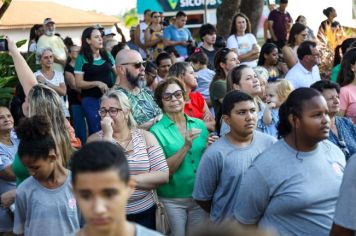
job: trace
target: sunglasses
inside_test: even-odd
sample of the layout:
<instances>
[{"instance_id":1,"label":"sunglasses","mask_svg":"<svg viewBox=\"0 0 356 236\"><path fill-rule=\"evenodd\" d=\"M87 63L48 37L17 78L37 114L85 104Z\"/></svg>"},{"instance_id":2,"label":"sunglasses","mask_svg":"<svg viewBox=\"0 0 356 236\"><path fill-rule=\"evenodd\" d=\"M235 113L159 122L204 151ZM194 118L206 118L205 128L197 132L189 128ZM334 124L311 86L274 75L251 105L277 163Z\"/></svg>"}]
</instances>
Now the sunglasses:
<instances>
[{"instance_id":1,"label":"sunglasses","mask_svg":"<svg viewBox=\"0 0 356 236\"><path fill-rule=\"evenodd\" d=\"M137 69L141 68L141 66L146 67L146 62L144 61L140 61L142 62L133 62L123 63L120 65L132 65Z\"/></svg>"},{"instance_id":2,"label":"sunglasses","mask_svg":"<svg viewBox=\"0 0 356 236\"><path fill-rule=\"evenodd\" d=\"M173 97L173 96L177 99L179 99L183 97L184 92L182 90L178 90L172 93L163 93L162 95L162 99L165 101L171 101Z\"/></svg>"}]
</instances>

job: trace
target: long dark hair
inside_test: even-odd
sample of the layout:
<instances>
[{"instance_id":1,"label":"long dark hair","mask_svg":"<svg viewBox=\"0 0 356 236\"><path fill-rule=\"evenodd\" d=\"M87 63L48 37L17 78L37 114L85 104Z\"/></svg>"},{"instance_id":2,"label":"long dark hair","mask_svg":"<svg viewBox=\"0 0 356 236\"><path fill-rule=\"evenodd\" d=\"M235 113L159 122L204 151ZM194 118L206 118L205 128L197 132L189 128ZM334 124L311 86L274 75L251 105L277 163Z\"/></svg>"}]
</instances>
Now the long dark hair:
<instances>
[{"instance_id":1,"label":"long dark hair","mask_svg":"<svg viewBox=\"0 0 356 236\"><path fill-rule=\"evenodd\" d=\"M236 21L237 17L241 17L245 19L246 23L246 28L245 33L251 33L251 24L249 19L245 14L241 13L237 13L233 18L231 26L230 35L234 35L237 34L236 23Z\"/></svg>"},{"instance_id":2,"label":"long dark hair","mask_svg":"<svg viewBox=\"0 0 356 236\"><path fill-rule=\"evenodd\" d=\"M341 68L338 77L337 81L340 85L341 86L345 86L353 82L353 81L355 77L355 72L351 70L351 65L354 65L356 62L356 48L353 48L346 52L346 53L343 58L341 64Z\"/></svg>"},{"instance_id":3,"label":"long dark hair","mask_svg":"<svg viewBox=\"0 0 356 236\"><path fill-rule=\"evenodd\" d=\"M340 48L343 56L346 53L347 49L351 47L351 46L356 40L356 38L348 38L344 40L341 45L338 45L335 49L335 53L333 66L335 66L341 63L341 60L342 58L340 54Z\"/></svg>"},{"instance_id":4,"label":"long dark hair","mask_svg":"<svg viewBox=\"0 0 356 236\"><path fill-rule=\"evenodd\" d=\"M258 66L264 66L265 62L265 58L264 56L265 54L269 54L273 52L272 51L276 48L278 49L278 47L273 43L265 43L262 47L260 53L258 61Z\"/></svg>"},{"instance_id":5,"label":"long dark hair","mask_svg":"<svg viewBox=\"0 0 356 236\"><path fill-rule=\"evenodd\" d=\"M306 26L302 24L298 23L294 23L296 24L293 24L292 28L291 28L289 36L288 41L287 43L292 47L296 46L295 45L296 39L295 41L295 36L299 34L306 29Z\"/></svg>"},{"instance_id":6,"label":"long dark hair","mask_svg":"<svg viewBox=\"0 0 356 236\"><path fill-rule=\"evenodd\" d=\"M80 52L88 62L90 64L92 64L94 59L93 56L93 52L90 46L87 42L87 39L90 39L93 31L98 29L94 27L88 27L83 31L81 39L82 44L81 47ZM104 49L100 49L99 51L102 58L102 59L111 63L111 60L109 59L108 52Z\"/></svg>"}]
</instances>

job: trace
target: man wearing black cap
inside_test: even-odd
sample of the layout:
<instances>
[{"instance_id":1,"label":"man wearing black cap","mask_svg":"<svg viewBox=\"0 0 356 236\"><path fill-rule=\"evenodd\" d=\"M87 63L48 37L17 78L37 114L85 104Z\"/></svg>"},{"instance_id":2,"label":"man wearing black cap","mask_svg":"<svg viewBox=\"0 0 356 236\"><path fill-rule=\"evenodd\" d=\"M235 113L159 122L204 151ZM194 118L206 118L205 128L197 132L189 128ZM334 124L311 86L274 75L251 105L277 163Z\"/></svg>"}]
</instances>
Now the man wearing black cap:
<instances>
[{"instance_id":1,"label":"man wearing black cap","mask_svg":"<svg viewBox=\"0 0 356 236\"><path fill-rule=\"evenodd\" d=\"M268 17L268 22L269 28L272 38L273 43L277 45L280 51L285 44L287 40L287 38L288 32L291 26L293 21L291 16L290 15L286 10L286 8L288 4L288 0L281 0L280 2L280 6L276 9L271 11Z\"/></svg>"},{"instance_id":2,"label":"man wearing black cap","mask_svg":"<svg viewBox=\"0 0 356 236\"><path fill-rule=\"evenodd\" d=\"M65 64L66 64L67 54L67 50L65 45L62 39L59 37L55 35L55 22L51 19L53 18L46 18L43 23L45 31L44 35L41 36L38 41L36 54L41 55L44 48L50 48L53 50L54 58L54 69L58 71L63 73Z\"/></svg>"}]
</instances>

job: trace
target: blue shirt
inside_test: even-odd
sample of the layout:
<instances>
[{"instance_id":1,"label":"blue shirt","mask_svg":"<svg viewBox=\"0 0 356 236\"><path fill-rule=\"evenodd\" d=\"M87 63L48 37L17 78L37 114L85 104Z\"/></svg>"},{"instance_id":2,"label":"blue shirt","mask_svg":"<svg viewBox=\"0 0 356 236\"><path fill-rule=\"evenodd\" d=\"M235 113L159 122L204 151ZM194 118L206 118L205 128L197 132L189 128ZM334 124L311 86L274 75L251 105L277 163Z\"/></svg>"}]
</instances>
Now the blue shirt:
<instances>
[{"instance_id":1,"label":"blue shirt","mask_svg":"<svg viewBox=\"0 0 356 236\"><path fill-rule=\"evenodd\" d=\"M328 139L336 145L344 152L347 161L349 157L356 153L356 128L351 120L347 118L343 117L338 117L337 115L335 122L336 127L338 132L338 137L330 130Z\"/></svg>"},{"instance_id":2,"label":"blue shirt","mask_svg":"<svg viewBox=\"0 0 356 236\"><path fill-rule=\"evenodd\" d=\"M175 25L170 25L164 30L163 34L163 38L166 40L175 41L187 41L193 39L189 30L185 28L181 28L179 29L174 26ZM180 56L186 57L188 56L188 52L187 47L180 45L175 46L175 47Z\"/></svg>"},{"instance_id":3,"label":"blue shirt","mask_svg":"<svg viewBox=\"0 0 356 236\"><path fill-rule=\"evenodd\" d=\"M277 128L276 126L279 120L279 115L278 113L279 109L271 109L271 112L272 122L269 124L268 125L263 122L263 115L258 119L257 126L257 130L258 130L266 134L268 134L274 137L278 138L278 133Z\"/></svg>"}]
</instances>

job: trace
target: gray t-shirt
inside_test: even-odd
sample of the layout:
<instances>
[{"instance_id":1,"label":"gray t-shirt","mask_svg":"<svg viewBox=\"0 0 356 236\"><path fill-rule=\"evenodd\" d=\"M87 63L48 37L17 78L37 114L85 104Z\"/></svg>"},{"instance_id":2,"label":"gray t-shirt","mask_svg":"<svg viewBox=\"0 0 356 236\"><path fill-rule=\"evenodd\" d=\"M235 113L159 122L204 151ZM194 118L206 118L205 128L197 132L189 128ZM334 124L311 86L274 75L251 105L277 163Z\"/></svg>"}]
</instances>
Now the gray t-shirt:
<instances>
[{"instance_id":1,"label":"gray t-shirt","mask_svg":"<svg viewBox=\"0 0 356 236\"><path fill-rule=\"evenodd\" d=\"M349 158L344 173L343 181L341 185L340 192L336 208L334 220L336 224L348 229L356 230L356 181L355 183L356 175L356 154Z\"/></svg>"},{"instance_id":2,"label":"gray t-shirt","mask_svg":"<svg viewBox=\"0 0 356 236\"><path fill-rule=\"evenodd\" d=\"M72 191L70 170L68 176L63 185L55 189L49 189L44 187L36 180L32 176L28 178L18 187L16 195L15 206L14 233L17 234L22 234L30 236L45 235L58 236L69 235L73 232L77 231L80 227L80 214Z\"/></svg>"},{"instance_id":3,"label":"gray t-shirt","mask_svg":"<svg viewBox=\"0 0 356 236\"><path fill-rule=\"evenodd\" d=\"M8 146L2 143L0 143L0 171L2 171L7 167L12 164L13 160L14 162L15 155L17 152L18 147L19 143L19 139L17 137L15 132L11 131L10 135L10 139L13 145L9 146ZM7 213L8 209L6 209L1 206L0 207L0 232L11 232L13 227L13 224L10 216L8 212ZM4 179L0 178L0 195L6 192L16 188L16 185L15 181L8 181Z\"/></svg>"},{"instance_id":4,"label":"gray t-shirt","mask_svg":"<svg viewBox=\"0 0 356 236\"><path fill-rule=\"evenodd\" d=\"M163 236L162 234L156 231L154 231L138 224L135 224L136 230L135 236ZM78 232L74 233L72 233L66 236L76 236Z\"/></svg>"},{"instance_id":5,"label":"gray t-shirt","mask_svg":"<svg viewBox=\"0 0 356 236\"><path fill-rule=\"evenodd\" d=\"M193 198L197 200L206 201L212 200L212 208L210 214L212 221L219 221L233 217L233 209L237 200L236 195L239 190L240 184L244 174L255 158L267 148L277 141L275 138L257 131L254 131L253 139L250 145L246 147L239 147L231 143L225 135L210 146L203 155L199 166L193 193Z\"/></svg>"},{"instance_id":6,"label":"gray t-shirt","mask_svg":"<svg viewBox=\"0 0 356 236\"><path fill-rule=\"evenodd\" d=\"M244 224L258 224L259 227L273 229L283 236L296 235L300 235L323 236L328 235L331 227L344 169L345 163L345 159L344 155L340 149L328 140L320 141L315 150L308 152L298 152L292 148L282 139L270 147L265 152L258 156L246 173L242 182L237 198L239 200L234 211L234 215L237 220Z\"/></svg>"}]
</instances>

